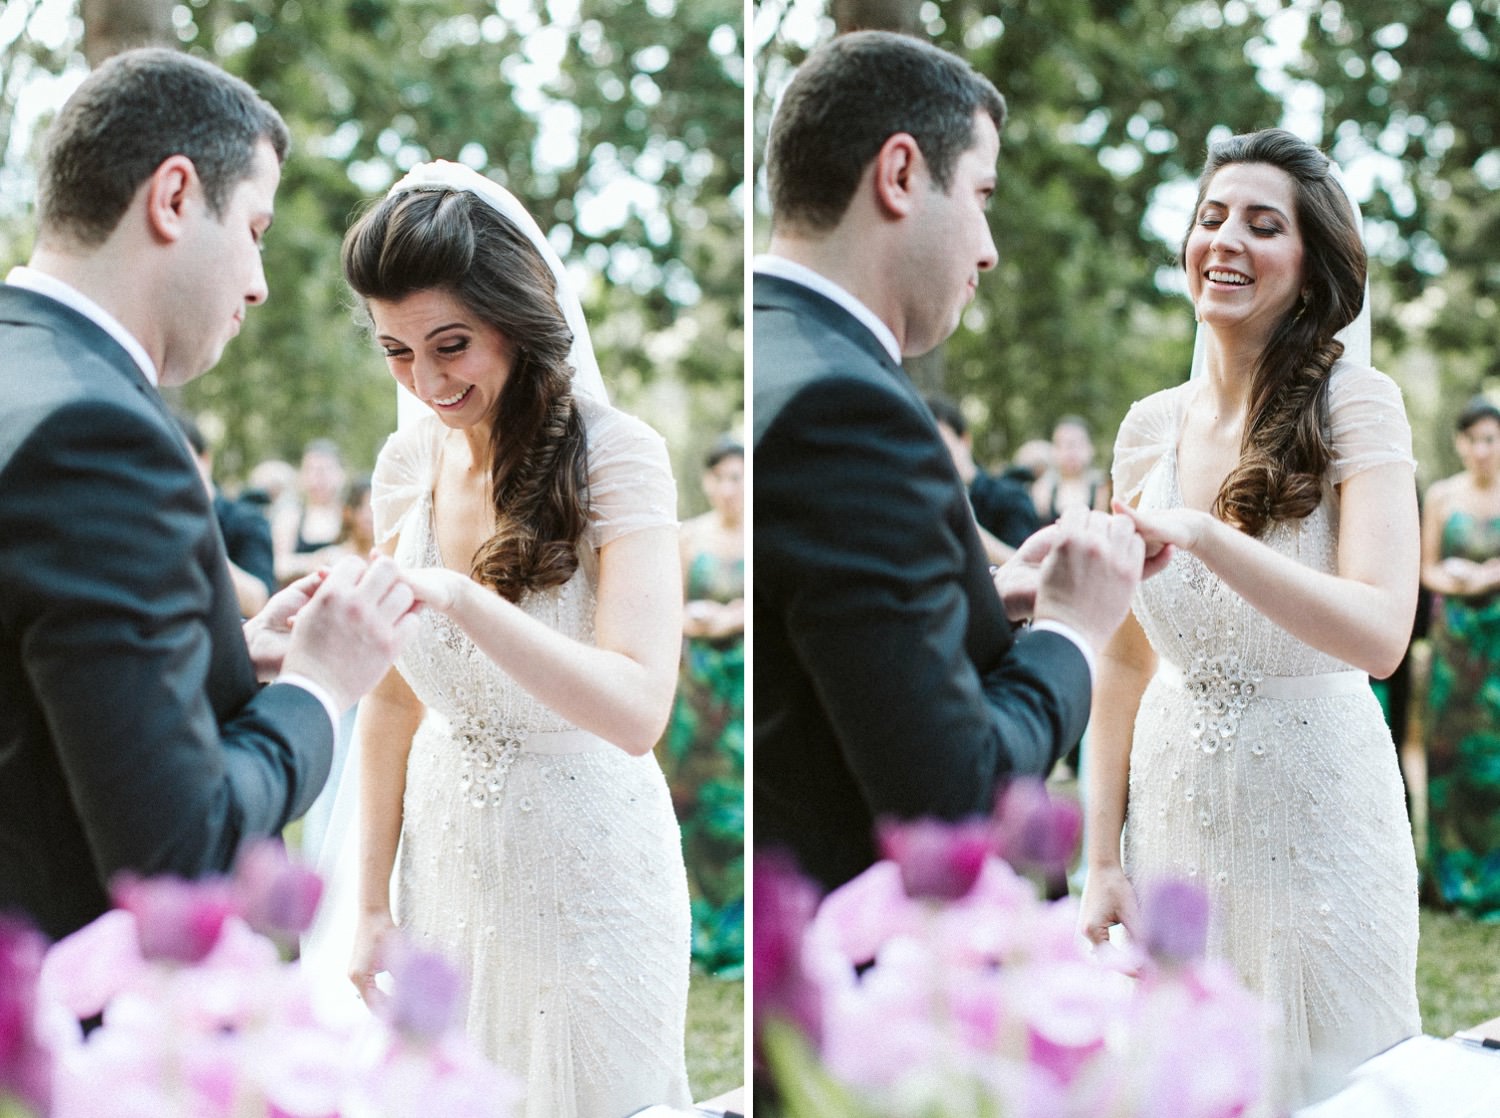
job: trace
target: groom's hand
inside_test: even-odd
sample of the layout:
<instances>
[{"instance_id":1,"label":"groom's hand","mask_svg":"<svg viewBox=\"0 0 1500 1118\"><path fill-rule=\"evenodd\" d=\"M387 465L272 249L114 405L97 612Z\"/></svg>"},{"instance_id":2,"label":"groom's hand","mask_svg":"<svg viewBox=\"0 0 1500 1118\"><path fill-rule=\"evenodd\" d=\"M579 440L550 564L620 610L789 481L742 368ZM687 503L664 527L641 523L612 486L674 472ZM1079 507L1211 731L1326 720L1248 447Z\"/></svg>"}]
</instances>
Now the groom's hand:
<instances>
[{"instance_id":1,"label":"groom's hand","mask_svg":"<svg viewBox=\"0 0 1500 1118\"><path fill-rule=\"evenodd\" d=\"M1041 585L1042 564L1050 553L1060 531L1054 524L1041 529L1023 541L1006 562L994 570L993 581L1008 619L1013 622L1028 620L1034 616L1038 591Z\"/></svg>"},{"instance_id":2,"label":"groom's hand","mask_svg":"<svg viewBox=\"0 0 1500 1118\"><path fill-rule=\"evenodd\" d=\"M385 555L368 562L350 555L333 566L308 602L298 611L283 665L284 672L299 674L327 688L341 709L348 709L383 676L417 623L412 591L402 580L394 561Z\"/></svg>"},{"instance_id":3,"label":"groom's hand","mask_svg":"<svg viewBox=\"0 0 1500 1118\"><path fill-rule=\"evenodd\" d=\"M272 681L282 670L284 658L288 650L296 616L312 597L323 580L325 572L317 571L296 580L272 596L257 614L245 622L243 631L258 680L265 682Z\"/></svg>"},{"instance_id":4,"label":"groom's hand","mask_svg":"<svg viewBox=\"0 0 1500 1118\"><path fill-rule=\"evenodd\" d=\"M1052 620L1069 626L1084 637L1096 651L1102 650L1129 610L1130 601L1144 569L1145 545L1129 517L1073 508L1056 523L1057 535L1041 566L1034 618Z\"/></svg>"}]
</instances>

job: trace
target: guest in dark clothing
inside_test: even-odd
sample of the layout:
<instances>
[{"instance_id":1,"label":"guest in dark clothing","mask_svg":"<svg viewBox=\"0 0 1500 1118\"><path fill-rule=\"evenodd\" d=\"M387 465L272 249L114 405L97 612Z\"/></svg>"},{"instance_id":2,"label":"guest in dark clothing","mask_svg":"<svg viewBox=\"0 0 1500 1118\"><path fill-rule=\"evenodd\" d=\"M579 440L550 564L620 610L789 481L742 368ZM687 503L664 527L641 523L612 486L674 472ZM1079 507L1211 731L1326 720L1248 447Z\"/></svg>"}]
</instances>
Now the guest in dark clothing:
<instances>
[{"instance_id":1,"label":"guest in dark clothing","mask_svg":"<svg viewBox=\"0 0 1500 1118\"><path fill-rule=\"evenodd\" d=\"M199 425L188 416L176 413L174 417L186 437L206 486L211 494L214 514L224 538L225 548L242 616L249 617L259 611L277 587L270 525L259 503L248 500L228 498L218 487L213 476L213 456Z\"/></svg>"},{"instance_id":2,"label":"guest in dark clothing","mask_svg":"<svg viewBox=\"0 0 1500 1118\"><path fill-rule=\"evenodd\" d=\"M1041 524L1026 486L1010 478L988 473L974 461L972 438L967 421L957 403L947 397L932 395L925 399L952 457L960 478L965 483L977 523L990 536L1005 546L1003 550L994 548L990 539L982 538L993 562L1002 562L1028 537L1040 528Z\"/></svg>"}]
</instances>

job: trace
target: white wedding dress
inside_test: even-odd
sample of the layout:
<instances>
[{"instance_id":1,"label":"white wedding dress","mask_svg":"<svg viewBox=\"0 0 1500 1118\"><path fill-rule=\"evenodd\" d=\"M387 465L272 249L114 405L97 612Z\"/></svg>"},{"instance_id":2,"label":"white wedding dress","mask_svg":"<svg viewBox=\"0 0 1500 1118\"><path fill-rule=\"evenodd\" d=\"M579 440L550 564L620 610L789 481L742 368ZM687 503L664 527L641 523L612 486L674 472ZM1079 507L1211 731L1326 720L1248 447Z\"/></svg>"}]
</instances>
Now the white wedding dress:
<instances>
[{"instance_id":1,"label":"white wedding dress","mask_svg":"<svg viewBox=\"0 0 1500 1118\"><path fill-rule=\"evenodd\" d=\"M1329 1092L1356 1063L1421 1030L1414 983L1417 943L1417 869L1395 748L1366 676L1298 640L1249 606L1194 557L1181 552L1162 574L1140 585L1133 607L1161 665L1141 700L1132 746L1123 856L1132 882L1178 874L1205 886L1211 899L1210 954L1230 960L1245 982L1281 1011L1281 1044L1292 1091L1306 1100ZM1339 485L1364 469L1393 461L1412 465L1410 432L1397 386L1375 369L1340 363L1333 372L1328 395L1333 454L1321 505L1304 520L1276 523L1263 538L1269 547L1319 571L1337 570ZM1114 492L1147 508L1180 507L1176 449L1188 403L1202 380L1170 388L1132 406L1115 444Z\"/></svg>"},{"instance_id":2,"label":"white wedding dress","mask_svg":"<svg viewBox=\"0 0 1500 1118\"><path fill-rule=\"evenodd\" d=\"M637 757L575 728L520 688L445 617L429 611L397 666L427 710L410 752L395 888L397 922L415 944L442 952L464 969L468 982L467 1032L499 1066L525 1078L525 1118L619 1118L651 1103L690 1104L684 1061L684 1024L690 964L689 902L679 832L663 776L653 755ZM676 524L676 496L663 440L646 425L602 403L579 397L588 437L590 519L576 575L564 585L522 600L525 611L571 638L592 643L598 550L633 530ZM433 530L432 489L446 428L429 413L393 434L380 454L371 486L378 539L399 532L395 558L403 568L441 565Z\"/></svg>"}]
</instances>

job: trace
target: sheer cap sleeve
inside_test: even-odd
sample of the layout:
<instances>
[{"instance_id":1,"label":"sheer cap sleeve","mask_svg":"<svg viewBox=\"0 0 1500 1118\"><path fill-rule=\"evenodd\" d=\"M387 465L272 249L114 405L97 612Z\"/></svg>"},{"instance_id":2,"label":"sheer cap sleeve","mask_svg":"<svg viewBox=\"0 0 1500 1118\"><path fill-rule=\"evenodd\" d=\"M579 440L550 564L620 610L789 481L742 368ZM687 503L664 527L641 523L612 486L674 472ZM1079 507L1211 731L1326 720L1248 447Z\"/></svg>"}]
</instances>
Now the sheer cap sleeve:
<instances>
[{"instance_id":1,"label":"sheer cap sleeve","mask_svg":"<svg viewBox=\"0 0 1500 1118\"><path fill-rule=\"evenodd\" d=\"M677 524L677 494L664 438L642 421L608 406L580 398L588 436L589 523L585 536L595 551L625 535L645 529Z\"/></svg>"},{"instance_id":2,"label":"sheer cap sleeve","mask_svg":"<svg viewBox=\"0 0 1500 1118\"><path fill-rule=\"evenodd\" d=\"M1175 445L1180 427L1186 384L1151 395L1133 404L1122 422L1116 438L1111 473L1114 494L1122 501L1130 502L1139 494L1147 476L1156 463Z\"/></svg>"},{"instance_id":3,"label":"sheer cap sleeve","mask_svg":"<svg viewBox=\"0 0 1500 1118\"><path fill-rule=\"evenodd\" d=\"M424 415L409 426L400 428L389 437L379 453L371 479L371 502L376 543L383 544L400 531L406 518L423 494L431 491L438 449L444 429L434 416Z\"/></svg>"},{"instance_id":4,"label":"sheer cap sleeve","mask_svg":"<svg viewBox=\"0 0 1500 1118\"><path fill-rule=\"evenodd\" d=\"M1412 436L1400 389L1390 377L1370 367L1339 361L1330 375L1328 394L1329 433L1332 452L1330 471L1335 485L1370 468L1400 461L1415 470L1416 462L1412 452Z\"/></svg>"}]
</instances>

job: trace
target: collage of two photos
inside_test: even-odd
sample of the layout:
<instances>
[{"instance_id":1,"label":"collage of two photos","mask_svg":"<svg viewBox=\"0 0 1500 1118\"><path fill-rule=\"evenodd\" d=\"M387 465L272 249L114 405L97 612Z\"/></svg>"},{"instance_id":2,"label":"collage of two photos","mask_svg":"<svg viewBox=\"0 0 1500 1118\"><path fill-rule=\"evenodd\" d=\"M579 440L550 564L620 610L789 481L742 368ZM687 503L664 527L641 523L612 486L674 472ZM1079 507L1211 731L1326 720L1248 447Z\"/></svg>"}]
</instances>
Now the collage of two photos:
<instances>
[{"instance_id":1,"label":"collage of two photos","mask_svg":"<svg viewBox=\"0 0 1500 1118\"><path fill-rule=\"evenodd\" d=\"M1482 1115L1500 1105L1500 852L1491 602L1500 583L1500 392L1487 232L1500 210L1493 9L1459 0L1364 14L1333 3L1147 2L1075 10L959 0L26 0L0 14L0 964L0 1118L475 1115L487 1118L1285 1116Z\"/></svg>"}]
</instances>

